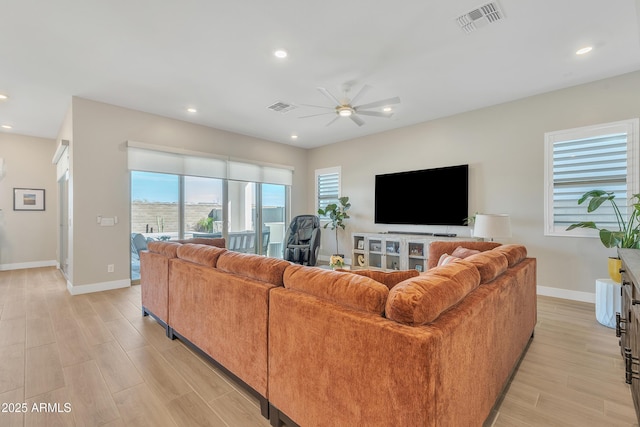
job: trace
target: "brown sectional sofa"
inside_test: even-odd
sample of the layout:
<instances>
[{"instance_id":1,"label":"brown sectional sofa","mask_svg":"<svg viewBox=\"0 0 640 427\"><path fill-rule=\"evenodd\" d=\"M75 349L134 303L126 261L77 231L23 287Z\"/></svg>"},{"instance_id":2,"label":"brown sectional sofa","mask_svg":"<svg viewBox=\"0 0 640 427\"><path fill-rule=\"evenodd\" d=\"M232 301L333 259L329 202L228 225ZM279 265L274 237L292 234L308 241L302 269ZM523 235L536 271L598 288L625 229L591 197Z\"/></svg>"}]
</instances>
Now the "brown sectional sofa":
<instances>
[{"instance_id":1,"label":"brown sectional sofa","mask_svg":"<svg viewBox=\"0 0 640 427\"><path fill-rule=\"evenodd\" d=\"M177 249L185 243L201 244L225 248L225 238L195 238L186 240L166 241L154 241L148 242L148 251L140 251L140 281L141 285L142 312L144 316L151 315L166 329L167 336L170 336L170 329L168 325L169 289L169 260L177 257Z\"/></svg>"},{"instance_id":2,"label":"brown sectional sofa","mask_svg":"<svg viewBox=\"0 0 640 427\"><path fill-rule=\"evenodd\" d=\"M331 426L470 426L483 424L531 339L536 321L536 259L528 258L524 246L460 241L431 243L429 250L429 265L435 265L443 252L451 254L456 247L464 245L483 252L423 272L333 271L292 264L286 261L189 244L173 248L148 247L150 251L167 250L168 330L198 347L254 391L260 399L263 416L270 417L272 425ZM143 289L162 282L158 276L153 282L142 281L143 295L155 294ZM142 269L151 257L142 257Z\"/></svg>"}]
</instances>

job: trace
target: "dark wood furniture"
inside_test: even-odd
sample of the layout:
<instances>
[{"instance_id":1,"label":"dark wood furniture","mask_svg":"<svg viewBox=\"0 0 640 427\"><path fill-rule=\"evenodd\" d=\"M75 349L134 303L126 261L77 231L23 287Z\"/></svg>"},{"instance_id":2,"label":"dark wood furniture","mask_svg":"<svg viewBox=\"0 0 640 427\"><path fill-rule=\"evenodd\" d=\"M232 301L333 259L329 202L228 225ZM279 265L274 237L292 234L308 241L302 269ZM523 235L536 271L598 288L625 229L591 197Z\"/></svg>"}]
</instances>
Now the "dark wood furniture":
<instances>
[{"instance_id":1,"label":"dark wood furniture","mask_svg":"<svg viewBox=\"0 0 640 427\"><path fill-rule=\"evenodd\" d=\"M637 417L640 423L640 296L640 249L618 249L618 254L622 261L621 271L622 275L622 288L621 313L616 313L616 334L620 339L621 352L625 363L625 380L630 386Z\"/></svg>"}]
</instances>

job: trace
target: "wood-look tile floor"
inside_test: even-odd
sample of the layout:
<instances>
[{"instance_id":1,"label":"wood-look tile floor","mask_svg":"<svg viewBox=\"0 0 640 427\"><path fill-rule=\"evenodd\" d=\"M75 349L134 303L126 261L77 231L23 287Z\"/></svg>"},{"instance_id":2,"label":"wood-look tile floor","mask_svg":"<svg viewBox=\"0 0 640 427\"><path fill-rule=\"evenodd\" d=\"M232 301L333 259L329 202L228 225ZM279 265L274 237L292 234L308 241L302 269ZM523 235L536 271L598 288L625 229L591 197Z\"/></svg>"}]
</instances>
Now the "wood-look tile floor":
<instances>
[{"instance_id":1,"label":"wood-look tile floor","mask_svg":"<svg viewBox=\"0 0 640 427\"><path fill-rule=\"evenodd\" d=\"M179 341L166 338L163 328L152 319L141 315L139 286L117 290L77 296L69 296L63 276L54 268L0 271L0 426L268 426L269 422L261 416L257 400ZM594 305L544 297L538 297L538 322L534 339L513 380L498 406L484 426L638 426L629 390L623 379L623 365L614 331L595 322Z\"/></svg>"}]
</instances>

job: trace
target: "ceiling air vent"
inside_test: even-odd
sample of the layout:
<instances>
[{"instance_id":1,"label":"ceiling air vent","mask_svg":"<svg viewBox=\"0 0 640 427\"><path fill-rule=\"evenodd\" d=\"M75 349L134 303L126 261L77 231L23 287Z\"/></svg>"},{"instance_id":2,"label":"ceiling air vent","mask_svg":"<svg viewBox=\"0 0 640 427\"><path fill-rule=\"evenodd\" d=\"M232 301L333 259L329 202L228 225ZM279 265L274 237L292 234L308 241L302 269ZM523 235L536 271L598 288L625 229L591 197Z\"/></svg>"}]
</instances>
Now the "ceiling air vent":
<instances>
[{"instance_id":1,"label":"ceiling air vent","mask_svg":"<svg viewBox=\"0 0 640 427\"><path fill-rule=\"evenodd\" d=\"M456 18L456 21L461 28L466 33L470 33L488 24L496 22L504 19L504 14L497 2L491 2L470 11Z\"/></svg>"},{"instance_id":2,"label":"ceiling air vent","mask_svg":"<svg viewBox=\"0 0 640 427\"><path fill-rule=\"evenodd\" d=\"M296 108L296 106L291 104L286 103L281 101L279 101L267 107L269 109L276 112L285 113L292 110Z\"/></svg>"}]
</instances>

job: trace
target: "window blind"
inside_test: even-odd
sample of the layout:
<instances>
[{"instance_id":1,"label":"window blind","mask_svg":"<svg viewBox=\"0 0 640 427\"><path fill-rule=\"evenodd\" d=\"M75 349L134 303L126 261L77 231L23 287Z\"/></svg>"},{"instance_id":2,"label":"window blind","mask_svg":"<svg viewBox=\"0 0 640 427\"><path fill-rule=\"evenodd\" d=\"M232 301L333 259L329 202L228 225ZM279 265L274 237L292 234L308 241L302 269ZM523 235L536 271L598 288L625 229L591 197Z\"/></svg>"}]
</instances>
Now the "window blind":
<instances>
[{"instance_id":1,"label":"window blind","mask_svg":"<svg viewBox=\"0 0 640 427\"><path fill-rule=\"evenodd\" d=\"M159 146L131 141L127 141L128 169L130 170L212 178L226 179L269 184L292 185L293 179L293 168L287 166L255 163L250 161L231 159L206 153L201 153L169 147Z\"/></svg>"},{"instance_id":2,"label":"window blind","mask_svg":"<svg viewBox=\"0 0 640 427\"><path fill-rule=\"evenodd\" d=\"M317 209L323 209L330 203L334 203L339 204L340 178L340 174L337 170L336 172L322 173L317 173Z\"/></svg>"},{"instance_id":3,"label":"window blind","mask_svg":"<svg viewBox=\"0 0 640 427\"><path fill-rule=\"evenodd\" d=\"M587 202L578 205L579 198L589 190L598 189L614 193L616 202L622 214L626 219L627 191L627 133L618 133L596 137L553 142L553 202L554 208L553 217L554 225L565 228L571 224L583 221L595 221L601 228L618 229L614 211L610 204L605 203L594 212L587 214Z\"/></svg>"}]
</instances>

